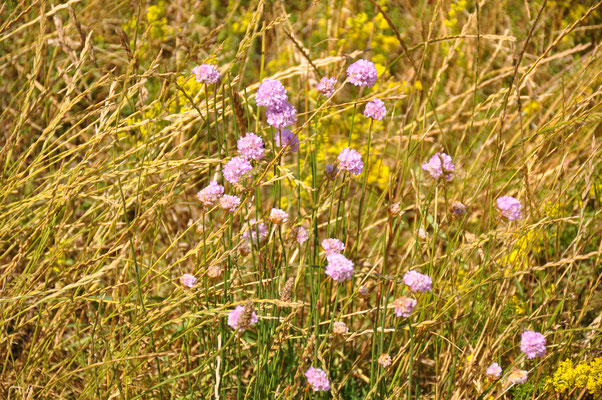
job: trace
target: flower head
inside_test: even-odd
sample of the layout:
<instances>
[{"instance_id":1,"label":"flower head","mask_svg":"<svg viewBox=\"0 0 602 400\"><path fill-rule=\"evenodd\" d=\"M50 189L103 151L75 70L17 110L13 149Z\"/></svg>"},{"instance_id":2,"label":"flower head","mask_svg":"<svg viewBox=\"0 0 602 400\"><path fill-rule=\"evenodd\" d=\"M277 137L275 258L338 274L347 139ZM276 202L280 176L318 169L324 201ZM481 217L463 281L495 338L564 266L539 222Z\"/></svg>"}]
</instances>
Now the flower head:
<instances>
[{"instance_id":1,"label":"flower head","mask_svg":"<svg viewBox=\"0 0 602 400\"><path fill-rule=\"evenodd\" d=\"M379 99L375 99L366 104L364 112L364 116L380 121L383 119L386 113L386 108L383 101Z\"/></svg>"},{"instance_id":2,"label":"flower head","mask_svg":"<svg viewBox=\"0 0 602 400\"><path fill-rule=\"evenodd\" d=\"M454 201L451 206L451 210L452 214L458 217L466 214L466 206L462 203L458 201Z\"/></svg>"},{"instance_id":3,"label":"flower head","mask_svg":"<svg viewBox=\"0 0 602 400\"><path fill-rule=\"evenodd\" d=\"M268 234L268 230L265 224L261 220L251 219L249 222L250 227L250 231L246 230L243 234L243 239L252 240L257 243L264 242L267 238Z\"/></svg>"},{"instance_id":4,"label":"flower head","mask_svg":"<svg viewBox=\"0 0 602 400\"><path fill-rule=\"evenodd\" d=\"M194 276L190 274L183 274L179 279L181 284L186 287L191 288L197 283L197 278Z\"/></svg>"},{"instance_id":5,"label":"flower head","mask_svg":"<svg viewBox=\"0 0 602 400\"><path fill-rule=\"evenodd\" d=\"M524 370L517 369L513 369L510 373L507 378L508 385L509 384L523 384L527 381L528 377L528 372Z\"/></svg>"},{"instance_id":6,"label":"flower head","mask_svg":"<svg viewBox=\"0 0 602 400\"><path fill-rule=\"evenodd\" d=\"M425 241L427 238L427 234L425 230L421 227L420 227L417 234L418 238L422 241Z\"/></svg>"},{"instance_id":7,"label":"flower head","mask_svg":"<svg viewBox=\"0 0 602 400\"><path fill-rule=\"evenodd\" d=\"M502 370L498 363L494 362L486 369L486 370L485 374L487 378L493 381L498 379L501 377L502 371Z\"/></svg>"},{"instance_id":8,"label":"flower head","mask_svg":"<svg viewBox=\"0 0 602 400\"><path fill-rule=\"evenodd\" d=\"M326 372L319 368L310 367L306 372L305 375L309 383L314 391L326 391L330 390L330 383L327 376Z\"/></svg>"},{"instance_id":9,"label":"flower head","mask_svg":"<svg viewBox=\"0 0 602 400\"><path fill-rule=\"evenodd\" d=\"M364 165L360 154L356 150L349 148L344 148L338 155L339 166L344 169L356 176L361 174Z\"/></svg>"},{"instance_id":10,"label":"flower head","mask_svg":"<svg viewBox=\"0 0 602 400\"><path fill-rule=\"evenodd\" d=\"M387 368L392 364L392 360L389 354L385 353L384 353L379 356L378 360L379 366L380 364L383 368Z\"/></svg>"},{"instance_id":11,"label":"flower head","mask_svg":"<svg viewBox=\"0 0 602 400\"><path fill-rule=\"evenodd\" d=\"M240 329L242 331L254 325L258 322L258 317L255 312L252 306L247 305L240 305L238 306L228 314L228 325L232 328L236 330Z\"/></svg>"},{"instance_id":12,"label":"flower head","mask_svg":"<svg viewBox=\"0 0 602 400\"><path fill-rule=\"evenodd\" d=\"M326 97L328 98L332 96L334 94L335 90L335 86L338 80L334 77L323 77L320 81L317 86L317 90L321 93Z\"/></svg>"},{"instance_id":13,"label":"flower head","mask_svg":"<svg viewBox=\"0 0 602 400\"><path fill-rule=\"evenodd\" d=\"M299 244L303 244L304 242L308 240L309 236L308 230L304 227L300 226L295 229L294 235L295 233L295 239Z\"/></svg>"},{"instance_id":14,"label":"flower head","mask_svg":"<svg viewBox=\"0 0 602 400\"><path fill-rule=\"evenodd\" d=\"M335 178L338 172L338 168L337 168L332 164L327 164L325 167L325 169L324 173L327 179L332 180Z\"/></svg>"},{"instance_id":15,"label":"flower head","mask_svg":"<svg viewBox=\"0 0 602 400\"><path fill-rule=\"evenodd\" d=\"M327 256L331 254L335 254L343 252L345 248L345 245L339 239L333 238L328 238L321 241L321 246L325 251Z\"/></svg>"},{"instance_id":16,"label":"flower head","mask_svg":"<svg viewBox=\"0 0 602 400\"><path fill-rule=\"evenodd\" d=\"M262 158L265 153L264 142L260 137L253 133L249 132L242 138L238 139L237 144L237 148L242 157L248 160L258 160Z\"/></svg>"},{"instance_id":17,"label":"flower head","mask_svg":"<svg viewBox=\"0 0 602 400\"><path fill-rule=\"evenodd\" d=\"M409 270L411 271L406 272L403 279L405 284L409 287L412 292L422 293L432 290L432 280L428 275L422 274L413 270Z\"/></svg>"},{"instance_id":18,"label":"flower head","mask_svg":"<svg viewBox=\"0 0 602 400\"><path fill-rule=\"evenodd\" d=\"M215 83L219 80L220 74L216 67L210 64L202 64L202 65L194 67L192 71L197 81L203 83L207 84L211 83Z\"/></svg>"},{"instance_id":19,"label":"flower head","mask_svg":"<svg viewBox=\"0 0 602 400\"><path fill-rule=\"evenodd\" d=\"M291 152L297 152L299 149L299 140L297 136L288 129L283 129L275 133L274 137L275 143L277 147L281 147L288 146L286 151Z\"/></svg>"},{"instance_id":20,"label":"flower head","mask_svg":"<svg viewBox=\"0 0 602 400\"><path fill-rule=\"evenodd\" d=\"M546 351L545 349L546 341L545 337L540 333L532 331L526 331L522 333L521 338L520 348L523 353L526 354L528 359L532 359L538 357L543 357Z\"/></svg>"},{"instance_id":21,"label":"flower head","mask_svg":"<svg viewBox=\"0 0 602 400\"><path fill-rule=\"evenodd\" d=\"M275 224L281 225L287 222L288 220L288 213L281 209L276 208L272 208L270 214L269 219Z\"/></svg>"},{"instance_id":22,"label":"flower head","mask_svg":"<svg viewBox=\"0 0 602 400\"><path fill-rule=\"evenodd\" d=\"M378 78L377 71L375 65L371 62L364 59L360 59L348 67L347 70L348 81L352 84L356 86L365 86L372 87L376 82Z\"/></svg>"},{"instance_id":23,"label":"flower head","mask_svg":"<svg viewBox=\"0 0 602 400\"><path fill-rule=\"evenodd\" d=\"M347 333L348 332L348 328L344 322L340 321L337 321L333 323L333 329L332 327L333 334L338 335L343 335Z\"/></svg>"},{"instance_id":24,"label":"flower head","mask_svg":"<svg viewBox=\"0 0 602 400\"><path fill-rule=\"evenodd\" d=\"M511 196L503 196L496 199L498 209L499 209L504 217L511 221L516 220L522 218L522 206L520 202L515 198Z\"/></svg>"},{"instance_id":25,"label":"flower head","mask_svg":"<svg viewBox=\"0 0 602 400\"><path fill-rule=\"evenodd\" d=\"M256 93L255 97L257 106L264 106L269 108L278 107L283 103L288 101L287 91L286 90L280 81L272 79L265 79L260 85Z\"/></svg>"},{"instance_id":26,"label":"flower head","mask_svg":"<svg viewBox=\"0 0 602 400\"><path fill-rule=\"evenodd\" d=\"M439 179L443 176L448 181L452 179L455 167L450 156L445 153L437 153L431 157L429 161L422 164L422 169L429 173L433 179Z\"/></svg>"},{"instance_id":27,"label":"flower head","mask_svg":"<svg viewBox=\"0 0 602 400\"><path fill-rule=\"evenodd\" d=\"M289 126L294 125L297 119L297 113L295 107L287 101L280 103L280 105L268 108L266 112L267 123L277 129L283 129Z\"/></svg>"},{"instance_id":28,"label":"flower head","mask_svg":"<svg viewBox=\"0 0 602 400\"><path fill-rule=\"evenodd\" d=\"M395 300L393 304L395 308L395 313L397 317L402 317L407 318L410 316L417 304L417 302L415 299L408 297L402 297Z\"/></svg>"},{"instance_id":29,"label":"flower head","mask_svg":"<svg viewBox=\"0 0 602 400\"><path fill-rule=\"evenodd\" d=\"M209 185L197 193L197 198L203 205L207 206L211 206L215 204L220 198L224 192L224 187L220 185L215 181L210 181Z\"/></svg>"},{"instance_id":30,"label":"flower head","mask_svg":"<svg viewBox=\"0 0 602 400\"><path fill-rule=\"evenodd\" d=\"M354 273L354 266L353 262L341 254L331 254L327 256L327 265L325 271L325 273L329 276L335 281L340 283L351 279Z\"/></svg>"},{"instance_id":31,"label":"flower head","mask_svg":"<svg viewBox=\"0 0 602 400\"><path fill-rule=\"evenodd\" d=\"M240 198L236 196L232 195L223 195L220 199L220 207L225 210L229 212L233 212L237 209L241 202Z\"/></svg>"},{"instance_id":32,"label":"flower head","mask_svg":"<svg viewBox=\"0 0 602 400\"><path fill-rule=\"evenodd\" d=\"M393 216L398 216L401 212L401 206L400 202L396 202L391 204L390 204L388 208L389 213Z\"/></svg>"},{"instance_id":33,"label":"flower head","mask_svg":"<svg viewBox=\"0 0 602 400\"><path fill-rule=\"evenodd\" d=\"M250 175L253 167L247 160L238 156L231 159L225 166L223 172L224 179L231 183L237 183L242 177Z\"/></svg>"},{"instance_id":34,"label":"flower head","mask_svg":"<svg viewBox=\"0 0 602 400\"><path fill-rule=\"evenodd\" d=\"M218 278L222 275L223 271L223 267L219 265L213 265L209 267L207 271L207 276L212 279L214 279Z\"/></svg>"}]
</instances>

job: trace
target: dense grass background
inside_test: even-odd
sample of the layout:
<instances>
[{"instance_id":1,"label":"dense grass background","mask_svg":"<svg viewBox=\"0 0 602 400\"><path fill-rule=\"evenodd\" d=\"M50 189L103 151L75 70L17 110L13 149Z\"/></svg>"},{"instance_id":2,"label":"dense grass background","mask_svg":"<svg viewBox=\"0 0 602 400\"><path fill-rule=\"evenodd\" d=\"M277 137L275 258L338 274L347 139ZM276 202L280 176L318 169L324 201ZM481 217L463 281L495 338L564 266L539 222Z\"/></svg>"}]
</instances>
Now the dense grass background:
<instances>
[{"instance_id":1,"label":"dense grass background","mask_svg":"<svg viewBox=\"0 0 602 400\"><path fill-rule=\"evenodd\" d=\"M268 399L352 399L601 398L602 362L586 371L593 384L568 380L559 366L566 360L591 365L602 355L601 166L602 3L595 1L500 0L261 1L24 1L10 0L0 4L0 397L8 399ZM283 154L273 146L273 131L253 98L259 83L267 77L281 79L300 115L294 129L301 141L298 154ZM264 138L270 155L256 165L253 176L238 188L224 182L220 169L236 152L236 138L251 130ZM355 279L340 285L326 278L319 240L333 236L346 243L345 255L355 262ZM240 254L241 235L250 218L267 218L271 207L281 207L291 215L283 227L271 225L268 243L247 255ZM418 307L410 319L396 318L390 304L407 291L400 278L411 268L433 277L433 291L417 296ZM201 207L195 196L213 177L243 199L243 206L234 215ZM328 180L323 172L350 139L366 163L363 175ZM361 90L344 82L346 67L360 57L376 62L380 80L373 88ZM419 167L437 150L451 154L457 167L454 180L437 186ZM251 299L261 320L242 335L226 325L227 312ZM527 361L518 348L521 333L529 328L546 334L547 356ZM526 385L486 381L484 369L495 360L508 376L513 365L530 372ZM498 217L494 199L509 194L523 202L524 219L510 223ZM332 383L331 392L314 394L302 373L311 365L325 369ZM192 67L207 62L218 66L223 78L214 86L195 82ZM384 121L372 123L362 115L365 102L379 97L389 109ZM337 94L326 104L314 88L321 76L338 76ZM300 247L292 238L293 227L308 227L311 239ZM177 279L185 272L200 278L194 289L183 288ZM448 209L454 200L468 206L467 215L455 219ZM291 301L281 301L280 290L291 276L295 283ZM345 321L350 333L336 337L331 332L333 321ZM376 361L385 352L394 362L385 370ZM394 217L387 208L398 201L404 212ZM206 275L210 267L224 268L217 280ZM428 238L417 238L422 226ZM362 284L370 295L358 295Z\"/></svg>"}]
</instances>

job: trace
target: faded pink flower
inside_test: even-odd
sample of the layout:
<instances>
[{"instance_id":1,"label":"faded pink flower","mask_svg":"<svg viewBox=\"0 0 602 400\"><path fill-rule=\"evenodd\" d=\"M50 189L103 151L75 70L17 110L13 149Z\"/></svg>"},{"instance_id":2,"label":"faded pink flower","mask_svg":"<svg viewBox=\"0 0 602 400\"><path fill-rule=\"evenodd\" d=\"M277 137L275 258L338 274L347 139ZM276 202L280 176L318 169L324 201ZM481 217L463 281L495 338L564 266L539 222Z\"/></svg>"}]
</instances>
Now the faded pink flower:
<instances>
[{"instance_id":1,"label":"faded pink flower","mask_svg":"<svg viewBox=\"0 0 602 400\"><path fill-rule=\"evenodd\" d=\"M209 84L210 83L215 83L219 80L220 74L216 67L210 64L202 64L202 65L194 67L192 71L197 81L203 83Z\"/></svg>"},{"instance_id":2,"label":"faded pink flower","mask_svg":"<svg viewBox=\"0 0 602 400\"><path fill-rule=\"evenodd\" d=\"M220 198L224 192L224 187L220 185L215 181L211 180L209 185L197 193L197 198L203 205L207 206L211 206L215 204Z\"/></svg>"},{"instance_id":3,"label":"faded pink flower","mask_svg":"<svg viewBox=\"0 0 602 400\"><path fill-rule=\"evenodd\" d=\"M325 250L326 254L327 255L340 253L344 251L345 247L344 243L342 243L339 239L333 238L328 238L321 241L321 247Z\"/></svg>"},{"instance_id":4,"label":"faded pink flower","mask_svg":"<svg viewBox=\"0 0 602 400\"><path fill-rule=\"evenodd\" d=\"M330 390L330 383L327 376L326 372L319 368L310 367L306 372L305 375L309 383L314 391L326 391Z\"/></svg>"},{"instance_id":5,"label":"faded pink flower","mask_svg":"<svg viewBox=\"0 0 602 400\"><path fill-rule=\"evenodd\" d=\"M281 209L276 208L272 208L270 213L269 220L275 224L281 225L287 222L288 220L288 213Z\"/></svg>"},{"instance_id":6,"label":"faded pink flower","mask_svg":"<svg viewBox=\"0 0 602 400\"><path fill-rule=\"evenodd\" d=\"M194 276L190 274L183 274L179 279L181 284L186 287L191 288L197 283L197 278Z\"/></svg>"},{"instance_id":7,"label":"faded pink flower","mask_svg":"<svg viewBox=\"0 0 602 400\"><path fill-rule=\"evenodd\" d=\"M240 329L241 331L245 330L246 326L240 326L239 320L244 311L245 306L239 305L233 310L228 314L228 320L227 322L230 327L236 330ZM255 325L258 321L258 317L254 310L250 318L249 322L249 326Z\"/></svg>"},{"instance_id":8,"label":"faded pink flower","mask_svg":"<svg viewBox=\"0 0 602 400\"><path fill-rule=\"evenodd\" d=\"M229 212L235 212L241 203L241 201L239 197L232 195L223 195L220 199L220 207L225 210Z\"/></svg>"},{"instance_id":9,"label":"faded pink flower","mask_svg":"<svg viewBox=\"0 0 602 400\"><path fill-rule=\"evenodd\" d=\"M395 307L395 313L397 317L402 317L407 318L410 316L417 304L417 302L415 299L408 297L402 297L395 300L393 304Z\"/></svg>"},{"instance_id":10,"label":"faded pink flower","mask_svg":"<svg viewBox=\"0 0 602 400\"><path fill-rule=\"evenodd\" d=\"M295 229L295 238L298 243L302 244L309 239L309 234L308 230L304 227L300 226Z\"/></svg>"},{"instance_id":11,"label":"faded pink flower","mask_svg":"<svg viewBox=\"0 0 602 400\"><path fill-rule=\"evenodd\" d=\"M338 80L334 77L323 77L320 81L317 86L317 90L321 93L326 97L328 98L332 96L334 94L335 90L335 86Z\"/></svg>"}]
</instances>

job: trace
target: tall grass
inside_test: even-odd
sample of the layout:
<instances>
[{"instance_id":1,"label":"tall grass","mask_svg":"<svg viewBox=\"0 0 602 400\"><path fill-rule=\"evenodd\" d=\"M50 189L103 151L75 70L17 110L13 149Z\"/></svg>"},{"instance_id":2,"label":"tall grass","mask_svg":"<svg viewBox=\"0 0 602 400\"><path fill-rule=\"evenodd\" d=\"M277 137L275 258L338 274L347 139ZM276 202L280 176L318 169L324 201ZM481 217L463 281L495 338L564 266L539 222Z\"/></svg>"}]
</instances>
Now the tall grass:
<instances>
[{"instance_id":1,"label":"tall grass","mask_svg":"<svg viewBox=\"0 0 602 400\"><path fill-rule=\"evenodd\" d=\"M204 398L237 399L501 399L596 398L602 391L602 371L591 372L593 389L574 383L558 394L554 374L562 360L589 363L602 355L601 95L601 1L358 1L143 2L83 0L60 2L10 0L0 5L0 169L0 397L8 399L191 399ZM301 139L298 153L275 146L275 133L253 96L265 78L281 79L299 115L292 131ZM253 175L233 186L222 178L223 165L237 154L236 141L250 130L266 142L266 158L254 164ZM337 284L324 273L326 261L319 242L330 237L341 240L356 269L352 280ZM203 206L194 196L214 178L243 201L234 213ZM380 78L374 87L360 89L345 82L347 66L361 57L376 62ZM330 178L324 170L347 145L360 152L365 166L360 176L342 172ZM441 150L452 156L456 168L453 179L447 183L431 180L420 165ZM547 339L546 356L529 361L518 347L524 330L540 331ZM229 311L250 301L260 321L249 329L236 331L226 324ZM417 270L432 277L432 291L412 296L402 281L407 270ZM499 216L495 199L508 194L523 204L523 219L510 222ZM252 228L250 219L262 219L269 231L267 240L245 251L244 231ZM203 62L218 66L222 78L215 84L197 84L190 70ZM328 392L314 392L303 374L311 366L325 370L332 385ZM384 121L373 121L362 115L366 102L380 97L388 108ZM395 316L393 300L410 294L419 305L409 318ZM338 77L335 96L327 100L314 89L321 76ZM267 219L273 206L289 212L288 223L278 226ZM487 381L484 370L494 361L505 371L498 382ZM527 383L513 386L507 379L515 367L529 372ZM310 240L300 245L294 239L294 228L308 228ZM199 278L194 288L183 287L178 280L186 272ZM455 200L468 206L460 217L450 211ZM335 336L333 325L343 321L350 331ZM389 353L392 365L384 368L377 359ZM398 202L400 213L389 211Z\"/></svg>"}]
</instances>

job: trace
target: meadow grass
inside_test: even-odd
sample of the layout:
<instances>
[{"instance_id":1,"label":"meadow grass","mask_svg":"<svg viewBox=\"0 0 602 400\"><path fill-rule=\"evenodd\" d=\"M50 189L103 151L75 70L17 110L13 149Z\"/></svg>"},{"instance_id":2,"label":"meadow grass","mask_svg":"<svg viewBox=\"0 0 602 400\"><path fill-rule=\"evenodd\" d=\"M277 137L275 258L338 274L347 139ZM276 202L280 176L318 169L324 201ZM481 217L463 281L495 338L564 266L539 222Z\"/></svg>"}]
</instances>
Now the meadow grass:
<instances>
[{"instance_id":1,"label":"meadow grass","mask_svg":"<svg viewBox=\"0 0 602 400\"><path fill-rule=\"evenodd\" d=\"M0 398L15 399L602 399L602 241L601 202L602 1L503 0L235 1L10 0L0 4ZM279 131L267 123L266 108L256 106L257 89L266 78L281 81L298 118L289 128L299 141L299 150L276 144ZM250 131L265 142L265 156L251 161L252 173L234 183L224 179L225 164L240 154L236 142ZM325 274L343 259L326 257L320 243L330 237L344 243L343 256L353 263L353 278L337 281ZM231 212L196 197L213 179L242 201ZM374 86L357 87L348 81L347 68L361 58L373 62L379 77ZM451 179L433 179L423 166L436 153L448 153L455 167ZM521 349L521 334L529 329L546 336L545 354L531 359ZM505 195L520 200L522 217L508 221L495 201ZM360 153L364 168L356 175L346 170L340 151L348 146ZM430 276L432 289L418 292L403 282L410 269ZM325 371L329 390L315 392L305 375L310 367ZM220 72L217 83L196 81L193 67L210 63ZM381 121L364 116L366 105L375 98L383 101L387 112ZM335 93L328 98L315 89L322 77L336 77ZM396 315L404 297L416 300L407 317ZM495 361L503 368L499 379L488 379L485 370ZM272 207L289 214L284 224L270 221ZM301 244L296 239L299 227L307 229L308 240ZM239 305L238 330L228 316ZM514 383L519 370L529 374L525 384ZM263 236L252 220L262 220L267 230Z\"/></svg>"}]
</instances>

